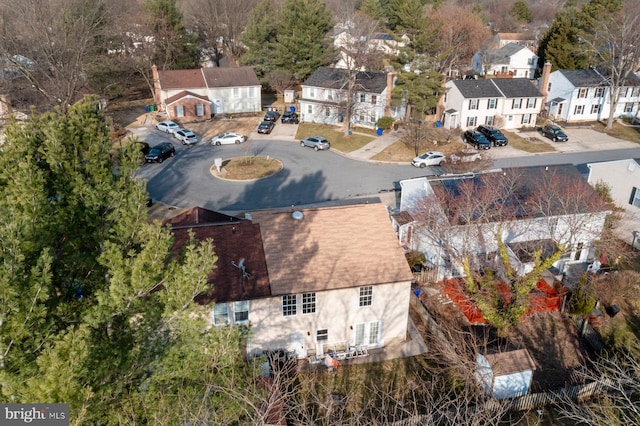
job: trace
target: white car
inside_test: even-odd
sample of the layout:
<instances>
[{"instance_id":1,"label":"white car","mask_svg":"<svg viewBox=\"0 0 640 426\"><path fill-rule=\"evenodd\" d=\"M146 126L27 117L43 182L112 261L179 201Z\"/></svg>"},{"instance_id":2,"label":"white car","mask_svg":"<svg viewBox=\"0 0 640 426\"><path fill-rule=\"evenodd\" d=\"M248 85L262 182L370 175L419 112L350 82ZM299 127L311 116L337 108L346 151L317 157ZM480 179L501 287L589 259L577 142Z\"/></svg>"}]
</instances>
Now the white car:
<instances>
[{"instance_id":1,"label":"white car","mask_svg":"<svg viewBox=\"0 0 640 426\"><path fill-rule=\"evenodd\" d=\"M180 129L179 125L170 120L166 120L158 123L155 125L156 129L164 132L172 134L179 130L181 130Z\"/></svg>"},{"instance_id":2,"label":"white car","mask_svg":"<svg viewBox=\"0 0 640 426\"><path fill-rule=\"evenodd\" d=\"M211 144L213 145L236 144L244 143L247 139L247 137L241 134L232 132L226 132L216 136L211 139Z\"/></svg>"},{"instance_id":3,"label":"white car","mask_svg":"<svg viewBox=\"0 0 640 426\"><path fill-rule=\"evenodd\" d=\"M173 133L174 137L180 141L183 145L192 145L197 143L198 142L198 138L196 134L190 130L186 129L181 129Z\"/></svg>"},{"instance_id":4,"label":"white car","mask_svg":"<svg viewBox=\"0 0 640 426\"><path fill-rule=\"evenodd\" d=\"M411 163L413 166L423 168L427 166L432 166L441 165L445 161L446 157L442 152L428 152L414 158Z\"/></svg>"}]
</instances>

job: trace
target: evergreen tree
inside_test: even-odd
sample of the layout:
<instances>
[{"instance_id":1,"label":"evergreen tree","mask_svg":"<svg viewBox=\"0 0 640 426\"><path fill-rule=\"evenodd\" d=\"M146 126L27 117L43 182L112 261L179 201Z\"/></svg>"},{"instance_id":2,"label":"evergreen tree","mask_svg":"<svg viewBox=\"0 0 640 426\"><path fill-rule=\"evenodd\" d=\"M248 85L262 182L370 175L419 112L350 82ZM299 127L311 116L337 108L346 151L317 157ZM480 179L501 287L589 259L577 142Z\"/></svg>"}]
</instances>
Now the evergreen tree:
<instances>
[{"instance_id":1,"label":"evergreen tree","mask_svg":"<svg viewBox=\"0 0 640 426\"><path fill-rule=\"evenodd\" d=\"M209 274L217 261L210 242L191 242L175 253L170 231L146 220L146 187L134 176L138 154L134 144L120 150L114 165L109 126L95 98L88 98L64 111L60 109L22 124L10 123L0 155L0 315L0 400L4 402L69 402L72 423L125 424L156 422L162 414L165 424L203 423L207 421L220 424L245 417L252 401L226 397L223 391L231 386L228 371L239 386L249 385L251 372L241 364L242 329L207 329L208 310L194 304L193 297L206 288ZM221 394L208 396L214 383ZM219 407L229 407L223 414L213 415Z\"/></svg>"},{"instance_id":2,"label":"evergreen tree","mask_svg":"<svg viewBox=\"0 0 640 426\"><path fill-rule=\"evenodd\" d=\"M373 19L378 20L382 20L386 16L386 12L380 0L363 0L359 10L366 14Z\"/></svg>"},{"instance_id":3,"label":"evergreen tree","mask_svg":"<svg viewBox=\"0 0 640 426\"><path fill-rule=\"evenodd\" d=\"M274 58L275 65L291 71L295 78L303 80L319 67L327 63L328 44L325 38L332 27L332 18L330 13L323 2L319 0L286 0L282 6L280 22L278 26L277 41L275 45Z\"/></svg>"},{"instance_id":4,"label":"evergreen tree","mask_svg":"<svg viewBox=\"0 0 640 426\"><path fill-rule=\"evenodd\" d=\"M531 22L532 18L531 12L527 4L524 0L518 0L512 5L511 13L518 21L523 23L527 23Z\"/></svg>"},{"instance_id":5,"label":"evergreen tree","mask_svg":"<svg viewBox=\"0 0 640 426\"><path fill-rule=\"evenodd\" d=\"M273 50L277 35L277 18L272 0L263 0L250 11L249 15L247 25L241 36L241 41L246 47L246 51L241 58L242 63L253 67L258 77L262 79L274 69L273 60Z\"/></svg>"},{"instance_id":6,"label":"evergreen tree","mask_svg":"<svg viewBox=\"0 0 640 426\"><path fill-rule=\"evenodd\" d=\"M406 117L410 119L416 119L421 120L424 115L431 114L436 106L441 95L445 93L445 89L442 85L443 77L441 74L430 69L426 66L421 66L418 72L399 72L396 84L392 92L392 101L395 105L399 105L405 102L407 106Z\"/></svg>"},{"instance_id":7,"label":"evergreen tree","mask_svg":"<svg viewBox=\"0 0 640 426\"><path fill-rule=\"evenodd\" d=\"M196 38L192 36L188 35L183 22L183 18L178 8L175 0L145 0L144 7L156 46L154 62L161 69L185 69L194 68L198 65Z\"/></svg>"},{"instance_id":8,"label":"evergreen tree","mask_svg":"<svg viewBox=\"0 0 640 426\"><path fill-rule=\"evenodd\" d=\"M587 60L587 56L584 51L580 48L580 33L573 20L570 13L566 12L558 16L541 39L539 50L539 65L541 68L546 61L550 61L554 69L579 69L584 68L588 65Z\"/></svg>"}]
</instances>

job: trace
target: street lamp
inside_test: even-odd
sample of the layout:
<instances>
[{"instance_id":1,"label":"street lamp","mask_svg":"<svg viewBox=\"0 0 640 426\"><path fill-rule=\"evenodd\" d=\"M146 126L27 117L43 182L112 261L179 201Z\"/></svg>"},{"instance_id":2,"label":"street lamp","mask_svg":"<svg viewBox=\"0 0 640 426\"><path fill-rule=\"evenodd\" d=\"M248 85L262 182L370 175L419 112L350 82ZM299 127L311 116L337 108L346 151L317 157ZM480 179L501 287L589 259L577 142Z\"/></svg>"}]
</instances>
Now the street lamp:
<instances>
[{"instance_id":1,"label":"street lamp","mask_svg":"<svg viewBox=\"0 0 640 426\"><path fill-rule=\"evenodd\" d=\"M631 247L632 245L632 249L634 249L635 242L637 238L640 233L636 230L632 231L632 233L633 237Z\"/></svg>"}]
</instances>

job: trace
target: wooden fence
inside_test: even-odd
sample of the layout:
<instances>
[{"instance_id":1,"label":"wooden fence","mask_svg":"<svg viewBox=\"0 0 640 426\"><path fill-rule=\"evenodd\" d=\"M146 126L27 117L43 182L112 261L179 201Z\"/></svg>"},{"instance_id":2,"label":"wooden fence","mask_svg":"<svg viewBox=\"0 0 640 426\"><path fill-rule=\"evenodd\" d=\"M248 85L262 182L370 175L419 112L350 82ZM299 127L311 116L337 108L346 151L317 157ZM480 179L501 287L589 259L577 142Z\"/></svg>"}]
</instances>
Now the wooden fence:
<instances>
[{"instance_id":1,"label":"wooden fence","mask_svg":"<svg viewBox=\"0 0 640 426\"><path fill-rule=\"evenodd\" d=\"M519 397L501 400L495 400L491 399L481 406L477 406L470 409L472 412L499 411L523 411L536 409L551 405L560 403L567 400L580 401L605 393L606 388L614 384L612 380L604 379L600 382L591 382L586 384L576 385L570 385L557 390L531 394L526 395ZM433 419L433 415L419 415L391 423L392 426L417 426L427 424ZM451 416L442 415L443 419L450 418L454 418L458 410L451 408Z\"/></svg>"},{"instance_id":2,"label":"wooden fence","mask_svg":"<svg viewBox=\"0 0 640 426\"><path fill-rule=\"evenodd\" d=\"M432 283L437 281L438 270L436 268L428 270L424 269L422 271L413 273L413 278L415 282L422 283Z\"/></svg>"}]
</instances>

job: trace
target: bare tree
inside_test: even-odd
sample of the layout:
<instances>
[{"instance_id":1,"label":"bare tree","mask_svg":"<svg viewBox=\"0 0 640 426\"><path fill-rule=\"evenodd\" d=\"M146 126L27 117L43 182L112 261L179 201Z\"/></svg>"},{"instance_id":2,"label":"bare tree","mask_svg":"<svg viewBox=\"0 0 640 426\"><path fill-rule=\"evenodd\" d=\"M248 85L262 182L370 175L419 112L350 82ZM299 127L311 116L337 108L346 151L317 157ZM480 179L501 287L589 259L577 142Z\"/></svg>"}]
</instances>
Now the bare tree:
<instances>
[{"instance_id":1,"label":"bare tree","mask_svg":"<svg viewBox=\"0 0 640 426\"><path fill-rule=\"evenodd\" d=\"M620 12L602 17L597 21L593 33L586 35L583 41L593 59L600 65L607 80L609 88L609 115L607 120L606 129L612 129L618 104L622 95L621 91L625 86L634 87L637 83L629 83L640 62L640 19L639 15L640 7L636 2L627 2L626 7Z\"/></svg>"},{"instance_id":2,"label":"bare tree","mask_svg":"<svg viewBox=\"0 0 640 426\"><path fill-rule=\"evenodd\" d=\"M640 363L631 351L638 351L637 342L634 348L616 353L607 354L593 362L591 366L584 366L578 373L584 382L591 384L596 391L593 397L585 401L576 401L566 396L561 402L556 404L561 418L579 424L636 424L640 416L640 402L637 397L640 392Z\"/></svg>"},{"instance_id":3,"label":"bare tree","mask_svg":"<svg viewBox=\"0 0 640 426\"><path fill-rule=\"evenodd\" d=\"M105 34L109 9L104 2L88 0L70 0L54 1L26 0L18 3L6 1L0 2L0 54L6 63L5 67L27 82L22 90L31 90L39 94L48 105L58 105L65 108L76 100L78 93L84 89L87 82L87 67L97 59L101 39Z\"/></svg>"},{"instance_id":4,"label":"bare tree","mask_svg":"<svg viewBox=\"0 0 640 426\"><path fill-rule=\"evenodd\" d=\"M431 16L438 29L440 43L434 53L437 65L437 71L443 74L448 74L458 65L470 63L472 55L485 46L490 37L490 33L478 15L465 8L448 2L445 6L431 10Z\"/></svg>"},{"instance_id":5,"label":"bare tree","mask_svg":"<svg viewBox=\"0 0 640 426\"><path fill-rule=\"evenodd\" d=\"M183 7L187 23L195 29L203 47L202 53L210 59L216 66L220 66L221 59L226 56L232 63L236 63L244 51L244 47L240 41L240 35L244 30L247 20L249 11L257 4L258 0L185 0Z\"/></svg>"}]
</instances>

